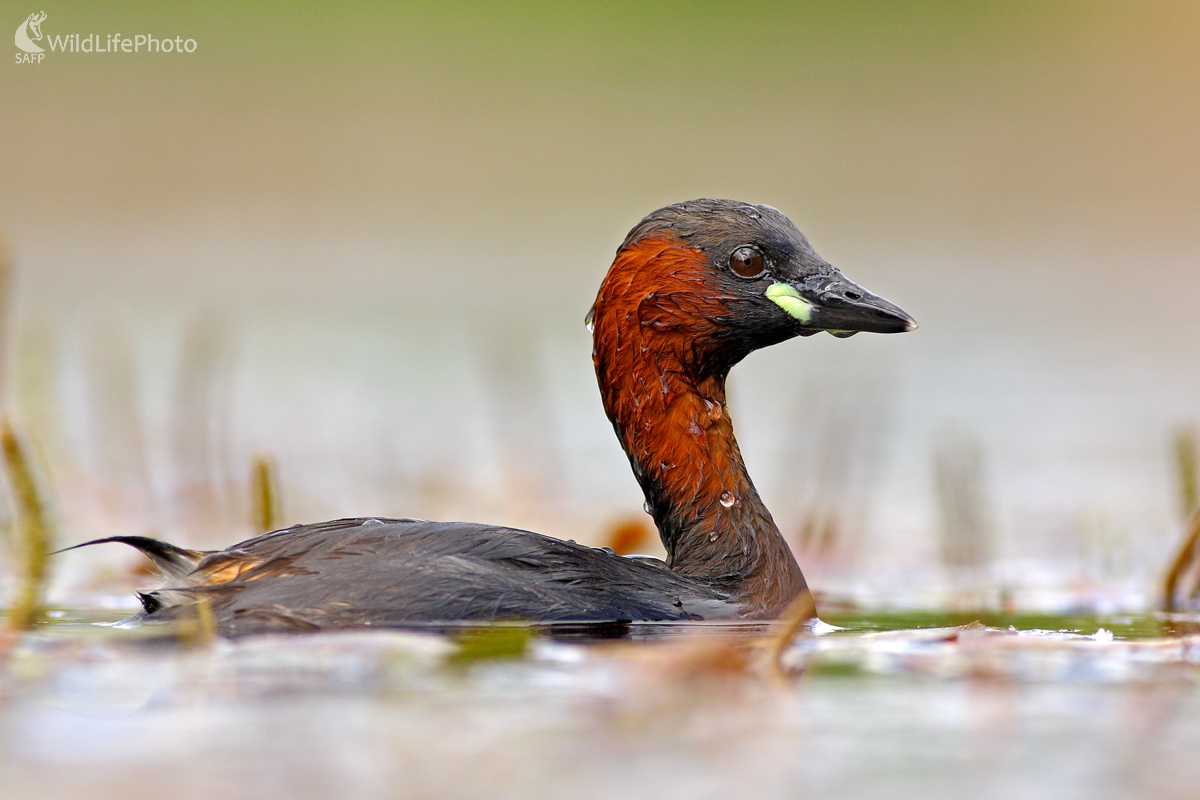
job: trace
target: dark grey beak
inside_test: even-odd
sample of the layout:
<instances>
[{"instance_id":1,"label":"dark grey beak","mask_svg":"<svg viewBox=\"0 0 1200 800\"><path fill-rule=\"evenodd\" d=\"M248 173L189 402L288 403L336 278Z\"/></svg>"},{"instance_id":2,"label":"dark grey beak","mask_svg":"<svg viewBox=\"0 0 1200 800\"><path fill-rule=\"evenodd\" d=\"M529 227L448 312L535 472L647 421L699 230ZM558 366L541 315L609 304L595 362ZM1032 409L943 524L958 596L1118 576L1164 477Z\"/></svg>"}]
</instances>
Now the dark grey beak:
<instances>
[{"instance_id":1,"label":"dark grey beak","mask_svg":"<svg viewBox=\"0 0 1200 800\"><path fill-rule=\"evenodd\" d=\"M848 336L858 332L889 333L910 332L918 327L913 318L893 303L869 292L838 274L834 274L799 288L802 295L813 306L809 327L829 331L835 335Z\"/></svg>"}]
</instances>

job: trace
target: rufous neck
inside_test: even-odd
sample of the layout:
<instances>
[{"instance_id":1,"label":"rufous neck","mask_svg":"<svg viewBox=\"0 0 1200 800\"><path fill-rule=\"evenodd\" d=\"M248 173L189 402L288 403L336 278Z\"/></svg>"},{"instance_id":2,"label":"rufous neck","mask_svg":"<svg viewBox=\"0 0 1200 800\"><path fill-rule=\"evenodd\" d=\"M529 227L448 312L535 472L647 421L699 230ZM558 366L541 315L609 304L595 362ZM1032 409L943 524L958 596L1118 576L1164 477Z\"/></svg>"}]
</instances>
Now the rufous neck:
<instances>
[{"instance_id":1,"label":"rufous neck","mask_svg":"<svg viewBox=\"0 0 1200 800\"><path fill-rule=\"evenodd\" d=\"M797 594L807 591L801 571L745 469L726 407L725 369L705 374L691 358L691 341L686 326L662 325L663 315L653 309L658 292L642 292L620 273L621 259L619 255L593 310L593 356L605 409L626 452L668 554L668 564L672 570L709 583L731 594L745 604L747 616L775 617Z\"/></svg>"}]
</instances>

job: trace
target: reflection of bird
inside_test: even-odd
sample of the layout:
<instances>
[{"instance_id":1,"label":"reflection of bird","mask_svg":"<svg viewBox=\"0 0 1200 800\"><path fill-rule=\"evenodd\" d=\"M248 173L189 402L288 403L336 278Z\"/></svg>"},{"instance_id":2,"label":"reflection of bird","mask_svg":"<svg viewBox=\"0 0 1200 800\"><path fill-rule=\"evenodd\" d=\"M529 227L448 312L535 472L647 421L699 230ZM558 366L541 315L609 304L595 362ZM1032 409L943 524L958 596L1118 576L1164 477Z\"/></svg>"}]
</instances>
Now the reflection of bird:
<instances>
[{"instance_id":1,"label":"reflection of bird","mask_svg":"<svg viewBox=\"0 0 1200 800\"><path fill-rule=\"evenodd\" d=\"M821 258L788 219L772 208L722 200L699 200L661 208L638 223L621 245L589 315L595 365L604 407L626 452L667 551L667 562L628 557L520 530L477 524L367 518L303 525L269 533L218 552L189 551L146 537L112 537L147 554L167 577L166 587L143 595L139 621L168 620L204 599L223 634L464 620L612 621L774 617L808 590L797 563L746 473L726 408L725 380L730 368L755 349L823 330L845 337L859 331L902 332L916 327L912 319L897 307L851 283Z\"/></svg>"}]
</instances>

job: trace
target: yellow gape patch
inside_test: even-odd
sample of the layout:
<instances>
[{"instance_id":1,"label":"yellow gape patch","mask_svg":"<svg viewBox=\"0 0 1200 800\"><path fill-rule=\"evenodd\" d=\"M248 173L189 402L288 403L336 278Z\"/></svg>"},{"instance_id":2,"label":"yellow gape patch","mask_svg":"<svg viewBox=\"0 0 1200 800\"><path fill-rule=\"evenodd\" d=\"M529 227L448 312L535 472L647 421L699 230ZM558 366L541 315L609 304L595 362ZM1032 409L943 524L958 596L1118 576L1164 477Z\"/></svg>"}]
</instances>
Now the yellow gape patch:
<instances>
[{"instance_id":1,"label":"yellow gape patch","mask_svg":"<svg viewBox=\"0 0 1200 800\"><path fill-rule=\"evenodd\" d=\"M794 287L785 283L775 282L766 290L766 297L775 303L791 316L804 323L810 322L812 315L812 305L802 297Z\"/></svg>"}]
</instances>

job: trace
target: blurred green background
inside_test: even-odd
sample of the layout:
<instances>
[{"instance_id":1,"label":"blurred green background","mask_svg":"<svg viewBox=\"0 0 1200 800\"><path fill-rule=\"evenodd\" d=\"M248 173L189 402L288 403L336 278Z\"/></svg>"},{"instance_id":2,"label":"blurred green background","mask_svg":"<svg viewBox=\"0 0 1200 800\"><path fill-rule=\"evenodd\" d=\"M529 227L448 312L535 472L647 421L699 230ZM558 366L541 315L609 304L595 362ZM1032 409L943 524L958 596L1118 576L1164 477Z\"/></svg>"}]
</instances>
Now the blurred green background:
<instances>
[{"instance_id":1,"label":"blurred green background","mask_svg":"<svg viewBox=\"0 0 1200 800\"><path fill-rule=\"evenodd\" d=\"M699 196L733 197L780 207L846 275L906 308L922 325L911 336L800 340L753 356L733 374L732 399L747 463L816 586L915 603L964 564L1037 605L1099 591L1119 605L1144 602L1180 529L1168 449L1170 432L1200 410L1200 6L1193 3L645 3L581 4L4 4L6 25L44 9L43 33L178 35L198 41L195 54L48 54L42 64L0 67L0 223L17 265L4 390L44 452L66 540L117 532L158 534L194 546L224 545L249 532L247 476L255 452L278 460L287 523L348 514L397 514L495 521L596 542L642 502L599 406L582 319L618 243L640 216L664 204ZM933 464L948 465L981 499L976 520L947 521ZM81 554L63 580L95 572Z\"/></svg>"}]
</instances>

